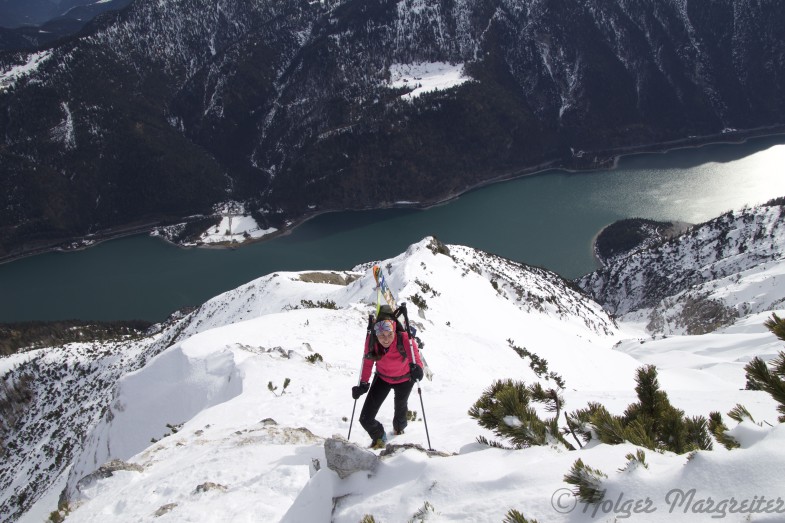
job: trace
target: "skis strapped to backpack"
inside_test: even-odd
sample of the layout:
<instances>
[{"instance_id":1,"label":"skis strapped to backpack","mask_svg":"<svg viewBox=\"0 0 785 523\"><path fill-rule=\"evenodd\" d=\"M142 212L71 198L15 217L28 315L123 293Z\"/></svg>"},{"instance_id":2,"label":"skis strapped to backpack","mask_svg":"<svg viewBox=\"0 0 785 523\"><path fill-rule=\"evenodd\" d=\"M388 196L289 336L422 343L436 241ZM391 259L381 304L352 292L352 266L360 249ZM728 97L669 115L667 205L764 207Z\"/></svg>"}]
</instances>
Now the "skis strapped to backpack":
<instances>
[{"instance_id":1,"label":"skis strapped to backpack","mask_svg":"<svg viewBox=\"0 0 785 523\"><path fill-rule=\"evenodd\" d=\"M373 273L377 286L377 317L380 308L379 297L380 294L393 311L396 318L403 312L405 323L405 328L410 340L416 339L419 349L424 345L416 336L416 329L409 324L408 316L405 302L398 307L391 290L387 284L382 271L378 265L373 265ZM422 353L420 353L420 358L423 364L423 371L426 378L431 382L434 374L427 363Z\"/></svg>"}]
</instances>

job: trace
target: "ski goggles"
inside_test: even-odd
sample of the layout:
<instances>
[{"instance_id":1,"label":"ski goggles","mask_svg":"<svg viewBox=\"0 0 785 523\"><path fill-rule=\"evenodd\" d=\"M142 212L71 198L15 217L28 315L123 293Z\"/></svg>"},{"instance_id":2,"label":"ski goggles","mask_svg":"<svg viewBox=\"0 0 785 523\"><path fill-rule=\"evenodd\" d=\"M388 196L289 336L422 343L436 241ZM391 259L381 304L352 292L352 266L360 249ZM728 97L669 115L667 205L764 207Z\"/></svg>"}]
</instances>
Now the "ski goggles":
<instances>
[{"instance_id":1,"label":"ski goggles","mask_svg":"<svg viewBox=\"0 0 785 523\"><path fill-rule=\"evenodd\" d=\"M374 325L374 331L377 336L387 333L395 333L395 326L393 320L383 320L377 321Z\"/></svg>"}]
</instances>

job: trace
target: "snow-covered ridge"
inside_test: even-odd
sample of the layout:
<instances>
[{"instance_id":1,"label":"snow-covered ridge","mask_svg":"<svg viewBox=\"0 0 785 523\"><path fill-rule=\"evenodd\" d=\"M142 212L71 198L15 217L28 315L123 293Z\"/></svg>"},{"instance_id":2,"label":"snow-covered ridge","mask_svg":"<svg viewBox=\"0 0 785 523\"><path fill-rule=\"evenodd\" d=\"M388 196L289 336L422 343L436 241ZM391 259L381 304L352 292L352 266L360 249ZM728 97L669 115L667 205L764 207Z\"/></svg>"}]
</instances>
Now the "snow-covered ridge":
<instances>
[{"instance_id":1,"label":"snow-covered ridge","mask_svg":"<svg viewBox=\"0 0 785 523\"><path fill-rule=\"evenodd\" d=\"M132 352L127 344L96 346L81 359L63 367L69 377L70 398L95 397L95 407L71 406L77 414L66 416L80 445L72 443L47 474L45 466L34 467L37 461L24 453L18 455L32 467L3 471L6 482L4 504L28 490L21 485L29 485L37 491L52 483L73 459L68 488L109 459L127 459L144 450L150 441L172 431L167 425L180 425L220 398L225 401L240 389L258 388L266 395L266 378L252 386L241 364L247 357L276 361L283 355L296 366L304 365L303 358L319 353L326 363L310 372L322 372L326 367L351 382L368 312L375 310L376 294L369 263L349 271L281 272L267 275L210 300L151 339L134 342ZM425 340L436 341L428 334L437 325L449 331L435 336L451 344L466 336L477 337L476 331L486 332L467 346L475 347L486 381L493 379L498 361L507 361L503 366L535 379L529 366L509 347L508 338L540 354L552 353L551 343L526 342L527 330L510 318L521 316L539 319L530 331L558 331L553 335L567 345L589 345L582 358L590 366L596 348L586 339L599 337L611 339L616 331L611 320L599 307L584 299L556 275L461 246L448 246L451 255L437 254L438 242L428 237L393 259L380 262L396 295L409 302L412 320ZM59 406L50 394L37 396L27 418L19 427L18 436L27 437L31 430L55 444L63 437L47 413ZM45 358L71 360L72 346L16 356L5 363L19 376ZM101 367L101 358L117 358L118 351L139 356L115 373L84 381L79 378L85 368ZM187 349L195 339L217 339L218 346L194 353ZM209 382L207 368L218 368L227 378L225 385ZM166 396L172 408L155 408L158 417L145 419L144 413ZM435 350L426 356L435 368L449 365ZM313 432L325 438L338 428L329 424L321 428L310 425ZM141 373L130 373L175 341L175 345L149 363ZM224 329L235 327L247 334L227 336ZM580 375L569 371L563 373L567 380L580 381ZM479 339L494 339L492 352ZM478 395L486 383L477 384L472 395ZM141 396L128 390L135 387L147 391ZM420 309L411 300L416 295L422 300ZM488 356L499 350L505 356L501 359ZM292 380L301 386L313 377ZM296 420L277 419L297 426ZM468 402L460 407L461 413L468 409ZM273 380L279 388L284 379ZM554 353L554 362L564 357Z\"/></svg>"},{"instance_id":2,"label":"snow-covered ridge","mask_svg":"<svg viewBox=\"0 0 785 523\"><path fill-rule=\"evenodd\" d=\"M743 364L756 354L771 358L781 344L760 325L770 311L746 316L727 329L708 335L651 340L635 325L613 322L600 307L556 275L464 246L446 245L427 237L394 258L364 264L345 271L282 272L268 275L209 300L198 309L159 327L149 338L131 343L45 349L0 360L5 379L27 371L38 376L33 397L12 431L4 434L4 447L14 451L14 462L0 470L0 509L14 520L35 503L19 521L42 521L55 509L60 492L66 487L70 521L138 521L160 517L172 521L258 520L269 521L330 521L355 523L371 513L380 521L407 521L429 503L432 520L500 521L511 507L542 521L565 523L597 521L584 513L564 514L551 504L553 494L566 486L563 477L577 457L608 474L608 492L656 498L658 512L643 521L660 521L667 508L663 499L669 489L696 487L702 497L772 495L784 486L773 472L785 464L773 400L766 393L744 390ZM570 412L596 400L619 414L635 399L634 370L642 364L655 363L673 404L692 417L743 403L757 420L777 427L746 426L737 429L744 449L703 451L692 457L647 452L648 469L619 471L636 447L595 444L573 452L545 446L509 452L476 444L476 436L494 437L469 417L466 411L494 379L512 378L530 383L541 379L511 344L537 355L565 380L566 407ZM348 432L353 405L348 391L356 382L368 314L374 310L377 298L370 267L377 262L396 296L407 303L435 378L422 384L422 402L414 392L408 408L418 413L396 442L426 445L426 437L449 457L430 457L411 449L387 458L374 478L357 474L343 481L325 467L322 439ZM745 486L719 481L727 467L749 479ZM110 474L90 474L112 458L126 462ZM363 445L367 439L355 416L351 441ZM672 521L699 521L694 513L668 515ZM389 428L391 409L387 403L379 418ZM58 458L45 449L65 449ZM427 411L428 436L422 418Z\"/></svg>"}]
</instances>

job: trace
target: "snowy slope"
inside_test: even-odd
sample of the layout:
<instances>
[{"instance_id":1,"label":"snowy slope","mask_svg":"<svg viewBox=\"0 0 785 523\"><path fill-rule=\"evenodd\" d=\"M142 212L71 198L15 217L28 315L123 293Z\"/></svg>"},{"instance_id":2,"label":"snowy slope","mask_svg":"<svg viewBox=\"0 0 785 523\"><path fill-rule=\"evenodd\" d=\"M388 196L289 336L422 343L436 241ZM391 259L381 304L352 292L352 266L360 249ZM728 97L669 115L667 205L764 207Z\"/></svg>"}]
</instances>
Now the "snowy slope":
<instances>
[{"instance_id":1,"label":"snowy slope","mask_svg":"<svg viewBox=\"0 0 785 523\"><path fill-rule=\"evenodd\" d=\"M571 507L563 477L578 457L607 474L608 499L652 499L656 510L648 515L633 515L632 521L711 521L711 514L667 513L670 489L698 489L696 497L731 498L775 497L785 485L779 478L785 462L785 433L776 421L775 404L767 394L744 390L744 364L756 355L771 358L782 345L760 325L769 314L760 312L712 334L651 339L636 323L615 324L600 307L557 276L462 246L443 246L428 237L395 258L379 262L395 294L409 303L411 318L425 344L423 352L435 373L434 381L422 383L422 406L415 388L408 406L418 417L395 442L427 445L452 455L432 458L413 448L388 457L371 479L360 473L343 480L325 466L323 439L348 433L353 404L349 390L357 381L367 316L377 302L369 263L345 272L279 273L263 277L215 298L162 332L174 343L119 379L107 411L90 429L68 475L67 488L71 511L66 521L360 521L366 513L383 522L408 521L425 506L427 521L501 521L510 508L543 522L613 521L615 514L604 505ZM510 344L537 354L564 379L568 412L597 400L618 414L634 399L634 371L642 364L655 363L660 370L660 381L674 405L690 415L706 415L713 409L724 413L741 401L764 427L750 424L739 429L745 449L701 451L692 457L646 451L649 468L620 472L634 446L593 444L576 451L541 446L513 451L485 447L475 442L476 436L494 437L467 415L467 410L495 378L537 381L538 377ZM62 476L21 521L40 521L54 509L66 476ZM131 466L108 477L85 477L111 458L127 461ZM368 439L355 417L350 440L364 446ZM393 408L388 400L378 418L389 430ZM780 521L783 515L752 515L750 521ZM1 362L4 370L18 364L18 359ZM424 404L429 434L422 420Z\"/></svg>"},{"instance_id":2,"label":"snowy slope","mask_svg":"<svg viewBox=\"0 0 785 523\"><path fill-rule=\"evenodd\" d=\"M16 405L16 416L8 416L8 409L3 409L0 425L0 451L3 457L0 469L0 513L12 519L26 509L25 500L35 500L55 483L61 475L66 474L73 459L81 453L81 448L92 427L106 414L118 380L127 374L143 367L148 360L165 349L171 342L175 332L168 321L157 331L142 339L128 339L105 343L73 343L64 347L35 350L0 359L0 403L7 404L7 388L20 388L27 391L28 400ZM53 505L57 504L57 496L63 484L54 492Z\"/></svg>"}]
</instances>

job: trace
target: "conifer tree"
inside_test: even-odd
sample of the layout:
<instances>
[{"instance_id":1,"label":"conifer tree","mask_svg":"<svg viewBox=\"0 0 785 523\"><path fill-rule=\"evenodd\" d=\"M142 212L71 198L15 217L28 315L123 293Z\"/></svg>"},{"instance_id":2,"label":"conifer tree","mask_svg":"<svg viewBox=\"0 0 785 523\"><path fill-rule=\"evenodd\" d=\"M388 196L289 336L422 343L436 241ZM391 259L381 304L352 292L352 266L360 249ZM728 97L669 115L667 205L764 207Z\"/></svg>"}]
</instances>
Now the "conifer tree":
<instances>
[{"instance_id":1,"label":"conifer tree","mask_svg":"<svg viewBox=\"0 0 785 523\"><path fill-rule=\"evenodd\" d=\"M660 389L655 366L645 366L638 369L636 377L638 402L629 405L622 416L614 416L602 405L595 403L589 404L588 408L574 412L567 417L579 428L575 431L581 433L586 441L595 437L605 444L618 444L626 442L654 450L666 450L681 454L699 449L710 450L713 446L708 430L708 421L702 416L686 418L683 411L672 406L666 393Z\"/></svg>"},{"instance_id":2,"label":"conifer tree","mask_svg":"<svg viewBox=\"0 0 785 523\"><path fill-rule=\"evenodd\" d=\"M780 414L779 421L785 423L785 352L780 351L776 358L768 364L759 357L754 358L745 367L747 378L747 388L764 391L771 395L773 399L779 403L777 409ZM779 339L785 342L785 320L772 313L772 317L763 324Z\"/></svg>"}]
</instances>

